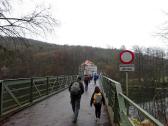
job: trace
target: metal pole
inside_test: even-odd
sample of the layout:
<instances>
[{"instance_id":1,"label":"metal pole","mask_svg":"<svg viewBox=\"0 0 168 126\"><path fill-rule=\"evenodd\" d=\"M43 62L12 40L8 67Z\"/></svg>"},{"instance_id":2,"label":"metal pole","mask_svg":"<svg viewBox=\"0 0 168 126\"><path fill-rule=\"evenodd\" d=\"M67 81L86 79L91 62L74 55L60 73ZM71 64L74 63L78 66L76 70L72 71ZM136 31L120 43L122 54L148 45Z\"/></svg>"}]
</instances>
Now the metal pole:
<instances>
[{"instance_id":1,"label":"metal pole","mask_svg":"<svg viewBox=\"0 0 168 126\"><path fill-rule=\"evenodd\" d=\"M126 95L128 98L128 72L126 72Z\"/></svg>"},{"instance_id":2,"label":"metal pole","mask_svg":"<svg viewBox=\"0 0 168 126\"><path fill-rule=\"evenodd\" d=\"M126 95L128 98L128 72L126 72ZM129 114L129 105L130 104L126 103L127 113L128 116Z\"/></svg>"}]
</instances>

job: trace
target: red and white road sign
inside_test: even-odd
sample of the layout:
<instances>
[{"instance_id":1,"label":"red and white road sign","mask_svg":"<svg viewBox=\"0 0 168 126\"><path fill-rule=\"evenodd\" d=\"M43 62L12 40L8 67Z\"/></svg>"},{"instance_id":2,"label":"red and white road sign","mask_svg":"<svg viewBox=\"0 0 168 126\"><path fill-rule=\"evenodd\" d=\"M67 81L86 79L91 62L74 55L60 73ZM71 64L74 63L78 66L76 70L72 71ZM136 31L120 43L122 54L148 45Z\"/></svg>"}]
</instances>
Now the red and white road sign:
<instances>
[{"instance_id":1,"label":"red and white road sign","mask_svg":"<svg viewBox=\"0 0 168 126\"><path fill-rule=\"evenodd\" d=\"M120 55L120 61L124 64L131 64L134 59L134 53L133 52L128 50L125 50L121 52Z\"/></svg>"}]
</instances>

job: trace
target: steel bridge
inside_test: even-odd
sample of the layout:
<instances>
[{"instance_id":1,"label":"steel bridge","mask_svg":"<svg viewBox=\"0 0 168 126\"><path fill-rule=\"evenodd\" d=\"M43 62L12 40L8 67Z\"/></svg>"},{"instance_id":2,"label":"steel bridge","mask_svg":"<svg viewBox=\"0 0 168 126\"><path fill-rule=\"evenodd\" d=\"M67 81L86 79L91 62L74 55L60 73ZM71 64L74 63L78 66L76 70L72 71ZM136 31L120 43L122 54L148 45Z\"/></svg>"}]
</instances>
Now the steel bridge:
<instances>
[{"instance_id":1,"label":"steel bridge","mask_svg":"<svg viewBox=\"0 0 168 126\"><path fill-rule=\"evenodd\" d=\"M3 126L74 126L72 125L82 126L140 126L144 120L148 120L152 126L165 126L155 118L126 96L123 92L120 83L115 81L111 79L106 76L101 75L98 81L97 85L99 85L105 96L106 105L102 108L102 112L101 119L99 123L95 122L94 108L89 106L89 102L93 91L95 86L92 80L89 85L89 90L82 95L81 102L81 107L79 113L79 118L76 125L72 123L72 119L73 113L71 109L68 87L70 83L76 80L77 75L70 75L66 76L65 75L61 76L54 76L42 77L26 78L14 79L2 80L0 83L0 91L1 89L0 98L0 125Z\"/></svg>"}]
</instances>

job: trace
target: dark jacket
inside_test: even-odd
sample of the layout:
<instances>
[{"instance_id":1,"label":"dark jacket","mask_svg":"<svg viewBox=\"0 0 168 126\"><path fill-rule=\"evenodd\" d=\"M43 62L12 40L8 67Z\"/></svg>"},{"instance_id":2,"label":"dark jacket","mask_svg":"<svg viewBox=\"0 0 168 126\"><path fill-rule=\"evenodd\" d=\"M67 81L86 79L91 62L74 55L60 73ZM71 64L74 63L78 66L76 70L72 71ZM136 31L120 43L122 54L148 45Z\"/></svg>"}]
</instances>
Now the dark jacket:
<instances>
[{"instance_id":1,"label":"dark jacket","mask_svg":"<svg viewBox=\"0 0 168 126\"><path fill-rule=\"evenodd\" d=\"M91 107L94 102L94 96L96 92L95 91L92 95L90 102L90 105ZM102 92L98 92L101 93L102 97L102 100L101 105L103 103L104 106L105 104L105 100Z\"/></svg>"},{"instance_id":2,"label":"dark jacket","mask_svg":"<svg viewBox=\"0 0 168 126\"><path fill-rule=\"evenodd\" d=\"M82 82L80 81L76 81L79 82L80 86L80 90L81 88L80 93L80 94L76 96L77 95L73 96L75 95L71 95L71 98L81 98L81 96L84 92L84 87ZM72 82L69 87L69 92L71 89L71 87L74 82Z\"/></svg>"},{"instance_id":3,"label":"dark jacket","mask_svg":"<svg viewBox=\"0 0 168 126\"><path fill-rule=\"evenodd\" d=\"M99 77L96 73L94 76L94 80L97 80Z\"/></svg>"},{"instance_id":4,"label":"dark jacket","mask_svg":"<svg viewBox=\"0 0 168 126\"><path fill-rule=\"evenodd\" d=\"M85 84L88 84L89 80L90 82L90 78L87 74L86 76L85 74L84 79Z\"/></svg>"}]
</instances>

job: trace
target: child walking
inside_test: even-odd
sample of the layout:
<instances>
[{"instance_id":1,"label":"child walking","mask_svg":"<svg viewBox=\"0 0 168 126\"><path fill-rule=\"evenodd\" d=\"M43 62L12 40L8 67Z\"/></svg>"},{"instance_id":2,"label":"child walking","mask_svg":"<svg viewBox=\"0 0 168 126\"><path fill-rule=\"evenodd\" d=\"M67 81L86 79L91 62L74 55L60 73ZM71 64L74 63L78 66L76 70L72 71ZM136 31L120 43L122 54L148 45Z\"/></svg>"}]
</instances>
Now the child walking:
<instances>
[{"instance_id":1,"label":"child walking","mask_svg":"<svg viewBox=\"0 0 168 126\"><path fill-rule=\"evenodd\" d=\"M91 108L93 103L94 104L95 110L96 121L100 120L101 112L101 108L102 104L105 105L105 100L103 95L102 92L101 92L99 87L97 86L96 86L91 98L90 103Z\"/></svg>"}]
</instances>

